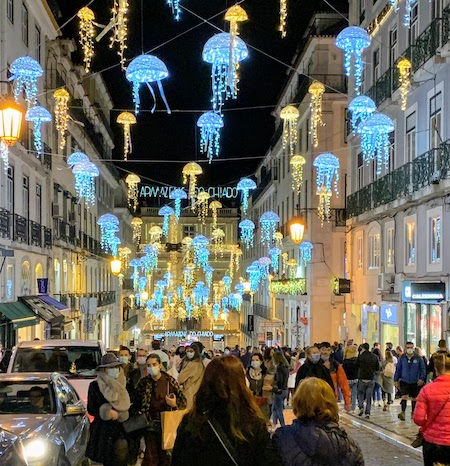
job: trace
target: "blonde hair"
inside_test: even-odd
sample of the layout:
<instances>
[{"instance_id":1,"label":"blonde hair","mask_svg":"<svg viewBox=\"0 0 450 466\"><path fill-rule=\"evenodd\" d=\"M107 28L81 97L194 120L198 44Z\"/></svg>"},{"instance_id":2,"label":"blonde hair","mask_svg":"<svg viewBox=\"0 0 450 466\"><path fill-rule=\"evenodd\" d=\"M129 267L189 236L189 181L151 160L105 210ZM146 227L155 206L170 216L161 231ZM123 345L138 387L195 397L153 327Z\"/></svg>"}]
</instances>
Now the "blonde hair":
<instances>
[{"instance_id":1,"label":"blonde hair","mask_svg":"<svg viewBox=\"0 0 450 466\"><path fill-rule=\"evenodd\" d=\"M293 411L296 417L302 420L331 421L338 422L338 407L335 395L329 384L321 379L315 377L311 377L303 380L300 384L293 397L292 403Z\"/></svg>"},{"instance_id":2,"label":"blonde hair","mask_svg":"<svg viewBox=\"0 0 450 466\"><path fill-rule=\"evenodd\" d=\"M450 372L450 353L435 353L433 356L436 373L438 375Z\"/></svg>"}]
</instances>

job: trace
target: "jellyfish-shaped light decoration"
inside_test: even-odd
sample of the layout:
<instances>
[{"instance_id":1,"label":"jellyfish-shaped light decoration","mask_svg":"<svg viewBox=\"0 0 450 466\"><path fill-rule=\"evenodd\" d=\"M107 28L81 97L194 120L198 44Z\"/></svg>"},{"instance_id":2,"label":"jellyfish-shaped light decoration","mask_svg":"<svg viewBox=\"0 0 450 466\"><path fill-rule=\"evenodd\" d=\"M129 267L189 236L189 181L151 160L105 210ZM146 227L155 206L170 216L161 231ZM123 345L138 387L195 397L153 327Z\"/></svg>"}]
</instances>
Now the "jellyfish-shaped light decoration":
<instances>
[{"instance_id":1,"label":"jellyfish-shaped light decoration","mask_svg":"<svg viewBox=\"0 0 450 466\"><path fill-rule=\"evenodd\" d=\"M174 209L176 222L178 223L181 213L181 201L187 199L187 195L183 188L176 188L172 190L171 190L169 194L169 198L175 201L175 204Z\"/></svg>"},{"instance_id":2,"label":"jellyfish-shaped light decoration","mask_svg":"<svg viewBox=\"0 0 450 466\"><path fill-rule=\"evenodd\" d=\"M144 255L141 259L142 264L144 268L146 274L152 273L153 271L157 269L158 265L159 248L152 244L149 244L144 247Z\"/></svg>"},{"instance_id":3,"label":"jellyfish-shaped light decoration","mask_svg":"<svg viewBox=\"0 0 450 466\"><path fill-rule=\"evenodd\" d=\"M294 259L289 259L287 263L289 275L290 280L291 279L295 279L296 277L296 275L298 264L297 260L293 258Z\"/></svg>"},{"instance_id":4,"label":"jellyfish-shaped light decoration","mask_svg":"<svg viewBox=\"0 0 450 466\"><path fill-rule=\"evenodd\" d=\"M220 312L220 304L218 303L214 303L212 307L212 313L214 320L219 320Z\"/></svg>"},{"instance_id":5,"label":"jellyfish-shaped light decoration","mask_svg":"<svg viewBox=\"0 0 450 466\"><path fill-rule=\"evenodd\" d=\"M364 95L360 95L355 97L349 104L348 109L351 113L351 123L353 132L356 133L358 126L375 112L376 108L376 104L374 102L371 98Z\"/></svg>"},{"instance_id":6,"label":"jellyfish-shaped light decoration","mask_svg":"<svg viewBox=\"0 0 450 466\"><path fill-rule=\"evenodd\" d=\"M132 173L125 178L125 182L127 186L127 200L129 208L136 211L138 206L138 199L139 191L138 186L142 179L137 175Z\"/></svg>"},{"instance_id":7,"label":"jellyfish-shaped light decoration","mask_svg":"<svg viewBox=\"0 0 450 466\"><path fill-rule=\"evenodd\" d=\"M135 125L137 122L136 118L134 114L130 112L124 111L119 114L117 118L117 123L123 126L124 140L124 160L128 160L128 154L132 153L131 130L131 125Z\"/></svg>"},{"instance_id":8,"label":"jellyfish-shaped light decoration","mask_svg":"<svg viewBox=\"0 0 450 466\"><path fill-rule=\"evenodd\" d=\"M313 146L317 147L319 142L318 137L318 127L325 125L322 118L322 97L325 91L325 87L322 83L318 81L314 81L309 87L308 91L311 96L310 105L311 118L310 119L310 133L312 136L313 142Z\"/></svg>"},{"instance_id":9,"label":"jellyfish-shaped light decoration","mask_svg":"<svg viewBox=\"0 0 450 466\"><path fill-rule=\"evenodd\" d=\"M175 20L178 21L179 21L181 12L180 1L181 0L167 0L167 3L171 9Z\"/></svg>"},{"instance_id":10,"label":"jellyfish-shaped light decoration","mask_svg":"<svg viewBox=\"0 0 450 466\"><path fill-rule=\"evenodd\" d=\"M332 192L332 184L334 179L334 188L336 196L338 196L339 165L339 159L331 153L323 153L316 157L313 164L317 171L316 182L316 192L319 197L318 214L323 225L324 218L329 222L330 210L330 203Z\"/></svg>"},{"instance_id":11,"label":"jellyfish-shaped light decoration","mask_svg":"<svg viewBox=\"0 0 450 466\"><path fill-rule=\"evenodd\" d=\"M152 82L156 82L158 86L161 96L164 102L168 113L171 113L168 103L165 96L161 81L169 76L167 66L158 58L152 55L147 55L143 54L132 60L128 66L126 72L126 77L133 85L133 98L135 105L135 113L139 113L140 101L139 90L140 84L147 84L148 87L152 95L154 102L152 109L152 114L156 108L156 100L155 93L151 85Z\"/></svg>"},{"instance_id":12,"label":"jellyfish-shaped light decoration","mask_svg":"<svg viewBox=\"0 0 450 466\"><path fill-rule=\"evenodd\" d=\"M196 188L197 184L197 176L203 173L201 166L195 162L190 162L184 166L182 171L183 177L183 184L186 184L189 180L189 198L191 202L191 210L195 211Z\"/></svg>"},{"instance_id":13,"label":"jellyfish-shaped light decoration","mask_svg":"<svg viewBox=\"0 0 450 466\"><path fill-rule=\"evenodd\" d=\"M143 223L142 219L138 217L134 217L131 221L133 236L132 234L133 241L137 246L140 242L141 238L142 231L141 233Z\"/></svg>"},{"instance_id":14,"label":"jellyfish-shaped light decoration","mask_svg":"<svg viewBox=\"0 0 450 466\"><path fill-rule=\"evenodd\" d=\"M398 62L397 67L399 71L400 88L401 100L401 109L405 112L407 105L407 97L409 93L411 84L411 67L412 65L410 60L403 58Z\"/></svg>"},{"instance_id":15,"label":"jellyfish-shaped light decoration","mask_svg":"<svg viewBox=\"0 0 450 466\"><path fill-rule=\"evenodd\" d=\"M127 247L122 247L118 249L119 257L120 260L122 264L122 271L124 271L128 268L129 264L129 257L131 253L131 249Z\"/></svg>"},{"instance_id":16,"label":"jellyfish-shaped light decoration","mask_svg":"<svg viewBox=\"0 0 450 466\"><path fill-rule=\"evenodd\" d=\"M195 265L193 264L188 264L185 266L183 270L184 280L185 285L188 286L192 284L194 276L195 269Z\"/></svg>"},{"instance_id":17,"label":"jellyfish-shaped light decoration","mask_svg":"<svg viewBox=\"0 0 450 466\"><path fill-rule=\"evenodd\" d=\"M230 294L232 281L231 277L227 275L226 275L224 276L223 276L222 280L221 280L224 286L225 290L225 294Z\"/></svg>"},{"instance_id":18,"label":"jellyfish-shaped light decoration","mask_svg":"<svg viewBox=\"0 0 450 466\"><path fill-rule=\"evenodd\" d=\"M359 125L358 132L361 137L361 147L363 152L363 158L367 163L376 158L377 164L377 175L381 174L381 170L383 163L387 168L389 159L389 148L390 144L389 139L389 135L394 129L394 124L390 117L381 113L374 114Z\"/></svg>"},{"instance_id":19,"label":"jellyfish-shaped light decoration","mask_svg":"<svg viewBox=\"0 0 450 466\"><path fill-rule=\"evenodd\" d=\"M271 264L271 259L268 257L261 257L258 261L258 265L260 269L261 279L265 280L268 278L269 274L269 268Z\"/></svg>"},{"instance_id":20,"label":"jellyfish-shaped light decoration","mask_svg":"<svg viewBox=\"0 0 450 466\"><path fill-rule=\"evenodd\" d=\"M405 3L405 11L403 17L403 26L407 28L410 28L411 24L411 13L412 7L416 2L416 0L406 0ZM398 5L399 1L394 2L391 0L391 5L395 6L396 12L398 9Z\"/></svg>"},{"instance_id":21,"label":"jellyfish-shaped light decoration","mask_svg":"<svg viewBox=\"0 0 450 466\"><path fill-rule=\"evenodd\" d=\"M273 247L269 249L269 254L273 271L275 272L273 273L278 273L279 269L281 252L281 249L276 246Z\"/></svg>"},{"instance_id":22,"label":"jellyfish-shaped light decoration","mask_svg":"<svg viewBox=\"0 0 450 466\"><path fill-rule=\"evenodd\" d=\"M78 198L84 198L86 206L88 207L95 204L96 197L95 192L95 178L99 176L99 171L96 165L89 161L85 162L81 162L74 165L72 171L75 177L75 188Z\"/></svg>"},{"instance_id":23,"label":"jellyfish-shaped light decoration","mask_svg":"<svg viewBox=\"0 0 450 466\"><path fill-rule=\"evenodd\" d=\"M167 238L169 231L169 218L170 216L175 214L174 209L167 205L159 209L158 214L158 215L163 216L163 228L162 226L163 235Z\"/></svg>"},{"instance_id":24,"label":"jellyfish-shaped light decoration","mask_svg":"<svg viewBox=\"0 0 450 466\"><path fill-rule=\"evenodd\" d=\"M214 156L218 157L220 149L220 131L224 125L222 116L218 113L210 111L202 114L198 120L197 125L200 129L200 148L201 152L207 154L209 162L210 164Z\"/></svg>"},{"instance_id":25,"label":"jellyfish-shaped light decoration","mask_svg":"<svg viewBox=\"0 0 450 466\"><path fill-rule=\"evenodd\" d=\"M279 10L280 22L278 28L281 34L281 37L285 39L287 32L286 26L287 22L288 10L288 0L279 0L280 6Z\"/></svg>"},{"instance_id":26,"label":"jellyfish-shaped light decoration","mask_svg":"<svg viewBox=\"0 0 450 466\"><path fill-rule=\"evenodd\" d=\"M306 159L298 154L291 157L289 162L291 167L292 181L292 188L295 193L300 193L303 180L303 167L306 163Z\"/></svg>"},{"instance_id":27,"label":"jellyfish-shaped light decoration","mask_svg":"<svg viewBox=\"0 0 450 466\"><path fill-rule=\"evenodd\" d=\"M275 233L277 224L280 220L279 216L275 212L267 211L261 215L260 219L261 229L261 243L270 247Z\"/></svg>"},{"instance_id":28,"label":"jellyfish-shaped light decoration","mask_svg":"<svg viewBox=\"0 0 450 466\"><path fill-rule=\"evenodd\" d=\"M248 57L248 50L246 44L238 37L232 38L229 33L219 33L210 38L206 43L204 47L202 57L205 62L212 64L212 97L213 111L220 112L224 102L230 98L236 98L238 91L238 72L239 62Z\"/></svg>"},{"instance_id":29,"label":"jellyfish-shaped light decoration","mask_svg":"<svg viewBox=\"0 0 450 466\"><path fill-rule=\"evenodd\" d=\"M245 216L247 215L249 195L249 192L257 187L256 182L249 178L242 178L237 184L237 190L242 192L241 193L241 203L243 215Z\"/></svg>"},{"instance_id":30,"label":"jellyfish-shaped light decoration","mask_svg":"<svg viewBox=\"0 0 450 466\"><path fill-rule=\"evenodd\" d=\"M139 268L142 264L140 259L135 258L130 261L129 265L134 268L134 273L133 273L131 278L133 279L133 287L134 291L137 291L138 286L139 274Z\"/></svg>"},{"instance_id":31,"label":"jellyfish-shaped light decoration","mask_svg":"<svg viewBox=\"0 0 450 466\"><path fill-rule=\"evenodd\" d=\"M63 88L59 88L54 91L53 96L55 100L55 106L54 110L55 120L55 126L58 132L59 136L59 147L61 151L65 148L66 142L66 135L68 124L69 115L68 114L68 103L70 96L67 90Z\"/></svg>"},{"instance_id":32,"label":"jellyfish-shaped light decoration","mask_svg":"<svg viewBox=\"0 0 450 466\"><path fill-rule=\"evenodd\" d=\"M223 244L225 236L225 232L220 228L215 228L217 229L214 229L211 235L215 246L214 249L215 255L217 259L217 253L219 253L221 258L222 256L223 258Z\"/></svg>"},{"instance_id":33,"label":"jellyfish-shaped light decoration","mask_svg":"<svg viewBox=\"0 0 450 466\"><path fill-rule=\"evenodd\" d=\"M192 241L192 245L194 249L194 262L196 266L204 270L208 264L209 254L209 250L208 248L209 244L209 240L203 235L196 235Z\"/></svg>"},{"instance_id":34,"label":"jellyfish-shaped light decoration","mask_svg":"<svg viewBox=\"0 0 450 466\"><path fill-rule=\"evenodd\" d=\"M94 55L94 42L95 32L94 23L95 17L94 13L91 9L87 7L83 7L78 11L77 15L79 19L79 28L80 42L83 52L83 59L85 66L85 72L89 74L92 59Z\"/></svg>"},{"instance_id":35,"label":"jellyfish-shaped light decoration","mask_svg":"<svg viewBox=\"0 0 450 466\"><path fill-rule=\"evenodd\" d=\"M213 200L209 205L209 209L211 210L212 216L212 228L214 231L217 227L218 211L218 209L222 209L222 205L219 200L218 202L217 200Z\"/></svg>"},{"instance_id":36,"label":"jellyfish-shaped light decoration","mask_svg":"<svg viewBox=\"0 0 450 466\"><path fill-rule=\"evenodd\" d=\"M110 44L110 48L112 48L116 42L119 44L118 52L122 69L125 70L125 58L124 53L127 47L126 43L127 39L128 31L127 22L128 4L128 0L113 0L112 16L111 23L113 27L113 32L111 38Z\"/></svg>"},{"instance_id":37,"label":"jellyfish-shaped light decoration","mask_svg":"<svg viewBox=\"0 0 450 466\"><path fill-rule=\"evenodd\" d=\"M303 241L299 246L299 264L303 266L305 266L312 261L312 253L313 245L311 242L307 241Z\"/></svg>"},{"instance_id":38,"label":"jellyfish-shaped light decoration","mask_svg":"<svg viewBox=\"0 0 450 466\"><path fill-rule=\"evenodd\" d=\"M229 60L229 70L233 70L233 66L232 59L234 55L234 49L237 43L237 37L239 34L239 23L244 22L248 20L248 16L246 12L242 7L238 5L234 5L228 9L225 15L224 20L230 22L230 31L229 29L230 37L230 45L231 51Z\"/></svg>"},{"instance_id":39,"label":"jellyfish-shaped light decoration","mask_svg":"<svg viewBox=\"0 0 450 466\"><path fill-rule=\"evenodd\" d=\"M254 236L255 224L249 219L244 219L239 223L240 235L241 240L244 244L247 250L253 247L254 241Z\"/></svg>"},{"instance_id":40,"label":"jellyfish-shaped light decoration","mask_svg":"<svg viewBox=\"0 0 450 466\"><path fill-rule=\"evenodd\" d=\"M361 85L361 81L363 68L362 51L366 48L370 46L370 37L366 30L360 27L354 26L349 26L341 31L336 38L336 46L344 51L345 57L344 67L346 76L354 76L355 80L355 90L359 95L359 89ZM352 68L352 55L354 61L354 65Z\"/></svg>"},{"instance_id":41,"label":"jellyfish-shaped light decoration","mask_svg":"<svg viewBox=\"0 0 450 466\"><path fill-rule=\"evenodd\" d=\"M34 145L37 152L38 158L42 153L42 138L41 127L42 123L52 122L52 116L49 111L45 108L40 106L35 106L28 109L25 116L25 120L34 123L34 129L33 127L34 137Z\"/></svg>"},{"instance_id":42,"label":"jellyfish-shaped light decoration","mask_svg":"<svg viewBox=\"0 0 450 466\"><path fill-rule=\"evenodd\" d=\"M211 287L213 279L213 275L214 269L212 266L209 265L205 267L205 277L206 285L209 287Z\"/></svg>"},{"instance_id":43,"label":"jellyfish-shaped light decoration","mask_svg":"<svg viewBox=\"0 0 450 466\"><path fill-rule=\"evenodd\" d=\"M279 248L280 249L282 249L283 245L282 246L283 235L280 231L276 231L274 234L274 238L273 238L275 242L275 246Z\"/></svg>"},{"instance_id":44,"label":"jellyfish-shaped light decoration","mask_svg":"<svg viewBox=\"0 0 450 466\"><path fill-rule=\"evenodd\" d=\"M290 156L294 155L297 142L297 123L300 115L298 109L292 105L288 105L283 108L280 113L280 118L283 122L283 126L282 145L283 149L288 148L288 153Z\"/></svg>"},{"instance_id":45,"label":"jellyfish-shaped light decoration","mask_svg":"<svg viewBox=\"0 0 450 466\"><path fill-rule=\"evenodd\" d=\"M208 212L210 196L208 192L204 191L200 191L197 195L197 206L198 218L204 226Z\"/></svg>"},{"instance_id":46,"label":"jellyfish-shaped light decoration","mask_svg":"<svg viewBox=\"0 0 450 466\"><path fill-rule=\"evenodd\" d=\"M150 243L159 243L161 242L161 238L163 233L162 228L157 225L155 225L151 227L149 231L150 239Z\"/></svg>"},{"instance_id":47,"label":"jellyfish-shaped light decoration","mask_svg":"<svg viewBox=\"0 0 450 466\"><path fill-rule=\"evenodd\" d=\"M247 267L246 271L249 277L250 287L250 293L254 293L258 290L258 286L261 279L261 273L258 261L254 261L251 265Z\"/></svg>"},{"instance_id":48,"label":"jellyfish-shaped light decoration","mask_svg":"<svg viewBox=\"0 0 450 466\"><path fill-rule=\"evenodd\" d=\"M118 247L121 243L121 239L116 236L115 236L111 239L110 243L110 247L109 248L113 257L116 258L118 254Z\"/></svg>"},{"instance_id":49,"label":"jellyfish-shaped light decoration","mask_svg":"<svg viewBox=\"0 0 450 466\"><path fill-rule=\"evenodd\" d=\"M27 56L23 57L20 57L13 61L10 67L11 76L9 80L15 80L14 94L17 103L20 95L24 90L25 94L25 98L28 108L32 107L36 105L37 89L37 79L43 75L43 70L40 64L35 60Z\"/></svg>"},{"instance_id":50,"label":"jellyfish-shaped light decoration","mask_svg":"<svg viewBox=\"0 0 450 466\"><path fill-rule=\"evenodd\" d=\"M110 250L111 246L114 242L115 234L119 229L119 222L118 218L114 215L109 213L105 213L98 219L97 223L100 227L101 233L101 245L104 251L107 252Z\"/></svg>"},{"instance_id":51,"label":"jellyfish-shaped light decoration","mask_svg":"<svg viewBox=\"0 0 450 466\"><path fill-rule=\"evenodd\" d=\"M84 153L79 151L77 151L73 153L67 158L67 165L71 168L73 168L76 164L84 162L90 162L90 160L88 156Z\"/></svg>"}]
</instances>

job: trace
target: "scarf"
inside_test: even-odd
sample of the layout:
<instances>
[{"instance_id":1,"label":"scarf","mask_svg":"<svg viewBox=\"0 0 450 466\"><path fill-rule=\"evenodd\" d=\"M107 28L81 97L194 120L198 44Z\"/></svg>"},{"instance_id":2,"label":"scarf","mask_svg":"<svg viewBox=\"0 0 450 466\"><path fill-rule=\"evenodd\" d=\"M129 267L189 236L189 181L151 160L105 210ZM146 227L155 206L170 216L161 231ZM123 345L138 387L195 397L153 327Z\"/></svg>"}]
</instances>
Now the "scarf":
<instances>
[{"instance_id":1,"label":"scarf","mask_svg":"<svg viewBox=\"0 0 450 466\"><path fill-rule=\"evenodd\" d=\"M249 369L249 374L252 380L258 381L262 379L262 371L260 368L258 369L257 370L251 367Z\"/></svg>"},{"instance_id":2,"label":"scarf","mask_svg":"<svg viewBox=\"0 0 450 466\"><path fill-rule=\"evenodd\" d=\"M99 372L97 378L100 391L102 394L115 410L119 412L124 411L128 411L131 405L130 398L127 390L126 389L126 380L123 371L121 370L118 378L114 379L110 377L104 372Z\"/></svg>"}]
</instances>

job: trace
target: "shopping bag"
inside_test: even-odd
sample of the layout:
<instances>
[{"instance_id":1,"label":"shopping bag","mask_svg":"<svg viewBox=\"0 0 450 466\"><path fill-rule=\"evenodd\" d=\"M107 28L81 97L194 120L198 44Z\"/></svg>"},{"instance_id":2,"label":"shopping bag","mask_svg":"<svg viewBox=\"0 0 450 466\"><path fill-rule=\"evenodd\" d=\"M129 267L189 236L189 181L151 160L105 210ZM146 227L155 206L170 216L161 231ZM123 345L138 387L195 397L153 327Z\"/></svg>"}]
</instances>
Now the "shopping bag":
<instances>
[{"instance_id":1,"label":"shopping bag","mask_svg":"<svg viewBox=\"0 0 450 466\"><path fill-rule=\"evenodd\" d=\"M187 410L177 410L173 411L165 411L161 412L162 441L162 450L172 450L174 446L175 441L178 427L182 420L184 415L189 411Z\"/></svg>"}]
</instances>

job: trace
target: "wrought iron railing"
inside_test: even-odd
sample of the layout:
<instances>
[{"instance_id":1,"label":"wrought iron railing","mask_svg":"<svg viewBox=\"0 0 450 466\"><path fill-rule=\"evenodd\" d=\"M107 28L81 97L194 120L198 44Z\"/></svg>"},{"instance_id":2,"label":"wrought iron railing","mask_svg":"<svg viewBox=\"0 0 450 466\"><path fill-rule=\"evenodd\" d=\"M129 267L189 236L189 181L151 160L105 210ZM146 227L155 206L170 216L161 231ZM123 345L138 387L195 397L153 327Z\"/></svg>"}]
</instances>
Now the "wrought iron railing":
<instances>
[{"instance_id":1,"label":"wrought iron railing","mask_svg":"<svg viewBox=\"0 0 450 466\"><path fill-rule=\"evenodd\" d=\"M43 233L44 241L44 248L51 248L52 246L52 231L50 228L44 227L43 226L43 230L44 234Z\"/></svg>"},{"instance_id":2,"label":"wrought iron railing","mask_svg":"<svg viewBox=\"0 0 450 466\"><path fill-rule=\"evenodd\" d=\"M0 235L1 237L10 239L11 237L11 214L8 210L1 208L0 209Z\"/></svg>"},{"instance_id":3,"label":"wrought iron railing","mask_svg":"<svg viewBox=\"0 0 450 466\"><path fill-rule=\"evenodd\" d=\"M101 307L112 304L116 302L116 291L100 291L102 292L84 293L69 293L55 294L54 296L57 300L75 310L78 303L79 306L79 301L77 302L76 298L97 298L97 307Z\"/></svg>"},{"instance_id":4,"label":"wrought iron railing","mask_svg":"<svg viewBox=\"0 0 450 466\"><path fill-rule=\"evenodd\" d=\"M23 243L28 243L28 222L26 218L21 216L17 214L14 214L14 223L13 236L13 240L16 241Z\"/></svg>"},{"instance_id":5,"label":"wrought iron railing","mask_svg":"<svg viewBox=\"0 0 450 466\"><path fill-rule=\"evenodd\" d=\"M263 318L267 320L271 320L272 316L271 309L267 306L257 303L253 303L252 310L254 315L256 315Z\"/></svg>"},{"instance_id":6,"label":"wrought iron railing","mask_svg":"<svg viewBox=\"0 0 450 466\"><path fill-rule=\"evenodd\" d=\"M30 221L30 240L31 244L37 246L41 247L42 245L42 227L39 223L32 221Z\"/></svg>"}]
</instances>

